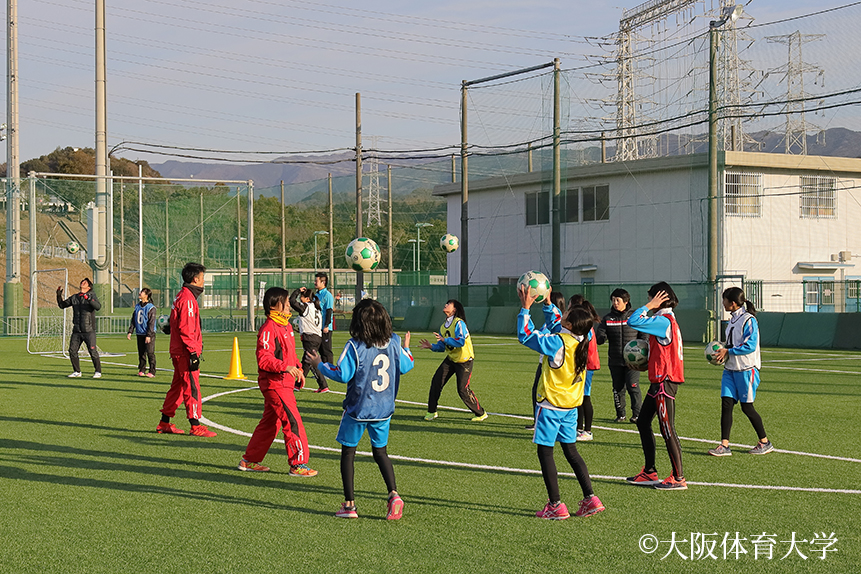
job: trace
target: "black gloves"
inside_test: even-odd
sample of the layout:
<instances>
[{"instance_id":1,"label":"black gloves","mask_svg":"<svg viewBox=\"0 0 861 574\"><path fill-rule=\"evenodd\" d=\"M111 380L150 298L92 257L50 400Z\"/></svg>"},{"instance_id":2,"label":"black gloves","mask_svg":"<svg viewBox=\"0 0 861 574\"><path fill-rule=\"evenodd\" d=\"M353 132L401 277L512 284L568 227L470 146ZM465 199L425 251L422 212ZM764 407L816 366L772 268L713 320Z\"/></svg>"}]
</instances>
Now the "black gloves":
<instances>
[{"instance_id":1,"label":"black gloves","mask_svg":"<svg viewBox=\"0 0 861 574\"><path fill-rule=\"evenodd\" d=\"M200 357L195 353L191 353L189 363L189 371L199 371L200 365Z\"/></svg>"}]
</instances>

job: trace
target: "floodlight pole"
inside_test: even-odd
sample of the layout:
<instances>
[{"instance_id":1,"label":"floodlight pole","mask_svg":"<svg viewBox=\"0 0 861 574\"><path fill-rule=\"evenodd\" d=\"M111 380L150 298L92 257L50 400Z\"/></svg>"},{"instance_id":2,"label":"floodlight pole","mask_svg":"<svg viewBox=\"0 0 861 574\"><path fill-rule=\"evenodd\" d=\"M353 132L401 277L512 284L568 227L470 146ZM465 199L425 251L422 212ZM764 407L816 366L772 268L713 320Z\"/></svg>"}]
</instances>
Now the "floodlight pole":
<instances>
[{"instance_id":1,"label":"floodlight pole","mask_svg":"<svg viewBox=\"0 0 861 574\"><path fill-rule=\"evenodd\" d=\"M106 234L112 231L112 223L107 220L109 212L108 206L107 181L107 132L106 121L107 117L106 106L106 43L105 0L96 0L95 22L95 177L96 192L95 196L98 215L96 229L89 232L95 235L94 243L99 245L98 259L92 260L93 276L95 285L109 285L108 291L99 293L97 288L97 295L109 296L112 291L109 263L103 248L110 239Z\"/></svg>"},{"instance_id":2,"label":"floodlight pole","mask_svg":"<svg viewBox=\"0 0 861 574\"><path fill-rule=\"evenodd\" d=\"M4 297L4 317L19 316L23 314L23 285L21 279L21 231L20 208L20 177L18 127L18 34L17 0L8 0L7 9L7 96L6 141L7 163L6 200L6 273L3 291Z\"/></svg>"},{"instance_id":3,"label":"floodlight pole","mask_svg":"<svg viewBox=\"0 0 861 574\"><path fill-rule=\"evenodd\" d=\"M390 288L393 284L393 251L394 247L392 238L393 228L392 183L392 174L391 165L387 165L387 189L388 211L388 284Z\"/></svg>"},{"instance_id":4,"label":"floodlight pole","mask_svg":"<svg viewBox=\"0 0 861 574\"><path fill-rule=\"evenodd\" d=\"M552 143L553 147L552 234L551 243L552 255L551 284L558 288L561 280L561 219L560 214L561 192L561 153L560 146L561 124L560 71L560 58L554 58L553 83L554 87L553 102L553 132Z\"/></svg>"},{"instance_id":5,"label":"floodlight pole","mask_svg":"<svg viewBox=\"0 0 861 574\"><path fill-rule=\"evenodd\" d=\"M254 206L253 193L253 181L249 180L247 183L248 194L247 209L247 238L246 245L248 250L247 257L248 302L247 309L248 331L256 331L255 318L256 307L253 302L253 297L255 292L254 249L254 219L253 210Z\"/></svg>"},{"instance_id":6,"label":"floodlight pole","mask_svg":"<svg viewBox=\"0 0 861 574\"><path fill-rule=\"evenodd\" d=\"M467 129L467 94L468 82L464 79L461 90L461 203L460 272L460 285L464 287L461 289L460 298L464 305L468 305L467 296L468 290L465 288L469 282L469 242L468 237L469 233L468 224L468 158Z\"/></svg>"},{"instance_id":7,"label":"floodlight pole","mask_svg":"<svg viewBox=\"0 0 861 574\"><path fill-rule=\"evenodd\" d=\"M332 174L328 173L328 203L329 201L328 242L329 246L328 251L329 282L327 286L329 291L332 292L335 286L334 259L334 235L333 212L333 199Z\"/></svg>"},{"instance_id":8,"label":"floodlight pole","mask_svg":"<svg viewBox=\"0 0 861 574\"><path fill-rule=\"evenodd\" d=\"M363 184L362 177L362 135L361 112L361 97L360 93L356 93L355 98L356 126L356 145L355 149L356 175L356 238L362 237L362 188ZM362 298L362 294L364 283L362 271L356 271L355 300L358 303Z\"/></svg>"}]
</instances>

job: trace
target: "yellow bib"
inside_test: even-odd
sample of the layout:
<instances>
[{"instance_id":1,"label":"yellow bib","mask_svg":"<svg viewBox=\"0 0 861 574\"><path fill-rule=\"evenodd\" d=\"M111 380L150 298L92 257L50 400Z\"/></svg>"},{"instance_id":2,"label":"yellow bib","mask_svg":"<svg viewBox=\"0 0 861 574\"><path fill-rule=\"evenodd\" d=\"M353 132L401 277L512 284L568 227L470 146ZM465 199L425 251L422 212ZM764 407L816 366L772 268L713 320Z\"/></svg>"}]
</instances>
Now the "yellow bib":
<instances>
[{"instance_id":1,"label":"yellow bib","mask_svg":"<svg viewBox=\"0 0 861 574\"><path fill-rule=\"evenodd\" d=\"M474 353L470 335L468 333L463 347L453 347L446 345L446 353L451 360L456 363L464 363L474 358ZM462 320L454 316L451 323L447 328L445 322L441 326L439 332L443 338L453 338L455 333L456 324Z\"/></svg>"},{"instance_id":2,"label":"yellow bib","mask_svg":"<svg viewBox=\"0 0 861 574\"><path fill-rule=\"evenodd\" d=\"M562 332L558 334L565 346L564 350L563 363L557 369L550 366L550 357L544 357L542 364L542 372L537 391L537 403L546 399L550 404L561 409L570 409L582 405L585 387L585 370L575 375L575 362L574 357L576 349L580 343L572 334Z\"/></svg>"}]
</instances>

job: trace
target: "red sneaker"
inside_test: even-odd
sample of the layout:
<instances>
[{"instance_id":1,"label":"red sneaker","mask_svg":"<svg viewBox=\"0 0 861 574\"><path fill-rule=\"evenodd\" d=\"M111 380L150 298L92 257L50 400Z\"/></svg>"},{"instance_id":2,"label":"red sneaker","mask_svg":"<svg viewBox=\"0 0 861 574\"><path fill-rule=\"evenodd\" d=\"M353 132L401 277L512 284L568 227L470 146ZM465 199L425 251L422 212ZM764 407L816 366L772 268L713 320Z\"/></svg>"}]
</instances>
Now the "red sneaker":
<instances>
[{"instance_id":1,"label":"red sneaker","mask_svg":"<svg viewBox=\"0 0 861 574\"><path fill-rule=\"evenodd\" d=\"M248 461L246 459L242 458L239 463L237 468L241 471L266 472L270 471L270 468L254 462Z\"/></svg>"},{"instance_id":2,"label":"red sneaker","mask_svg":"<svg viewBox=\"0 0 861 574\"><path fill-rule=\"evenodd\" d=\"M390 495L387 504L387 511L386 520L397 520L401 518L403 514L404 503L400 496L397 493Z\"/></svg>"},{"instance_id":3,"label":"red sneaker","mask_svg":"<svg viewBox=\"0 0 861 574\"><path fill-rule=\"evenodd\" d=\"M554 505L548 502L542 510L537 512L536 515L539 518L553 520L563 520L569 518L570 516L567 506L563 503L559 502Z\"/></svg>"},{"instance_id":4,"label":"red sneaker","mask_svg":"<svg viewBox=\"0 0 861 574\"><path fill-rule=\"evenodd\" d=\"M645 467L643 467L641 471L636 476L625 478L629 483L641 486L653 486L658 484L661 482L656 471L646 472Z\"/></svg>"},{"instance_id":5,"label":"red sneaker","mask_svg":"<svg viewBox=\"0 0 861 574\"><path fill-rule=\"evenodd\" d=\"M218 434L212 431L211 431L204 425L192 425L191 427L190 434L194 436L205 437L214 437Z\"/></svg>"},{"instance_id":6,"label":"red sneaker","mask_svg":"<svg viewBox=\"0 0 861 574\"><path fill-rule=\"evenodd\" d=\"M183 434L186 432L181 429L177 428L173 423L160 422L156 428L156 432L162 434Z\"/></svg>"},{"instance_id":7,"label":"red sneaker","mask_svg":"<svg viewBox=\"0 0 861 574\"><path fill-rule=\"evenodd\" d=\"M671 475L660 483L655 485L654 488L664 490L684 490L688 488L686 482L684 478L677 479L672 475Z\"/></svg>"},{"instance_id":8,"label":"red sneaker","mask_svg":"<svg viewBox=\"0 0 861 574\"><path fill-rule=\"evenodd\" d=\"M575 512L575 516L580 517L590 516L606 509L597 496L593 495L587 499L584 499L580 501L578 510Z\"/></svg>"}]
</instances>

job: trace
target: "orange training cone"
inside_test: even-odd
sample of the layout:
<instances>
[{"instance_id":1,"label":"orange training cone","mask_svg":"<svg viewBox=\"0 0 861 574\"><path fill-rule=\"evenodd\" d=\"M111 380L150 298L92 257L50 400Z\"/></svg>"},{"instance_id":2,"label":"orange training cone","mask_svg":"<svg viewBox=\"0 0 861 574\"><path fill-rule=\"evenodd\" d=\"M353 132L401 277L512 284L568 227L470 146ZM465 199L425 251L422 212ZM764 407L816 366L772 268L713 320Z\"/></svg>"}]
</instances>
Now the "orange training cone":
<instances>
[{"instance_id":1,"label":"orange training cone","mask_svg":"<svg viewBox=\"0 0 861 574\"><path fill-rule=\"evenodd\" d=\"M238 338L234 337L233 347L230 368L228 375L224 379L231 380L246 379L242 371L240 356L239 351Z\"/></svg>"}]
</instances>

